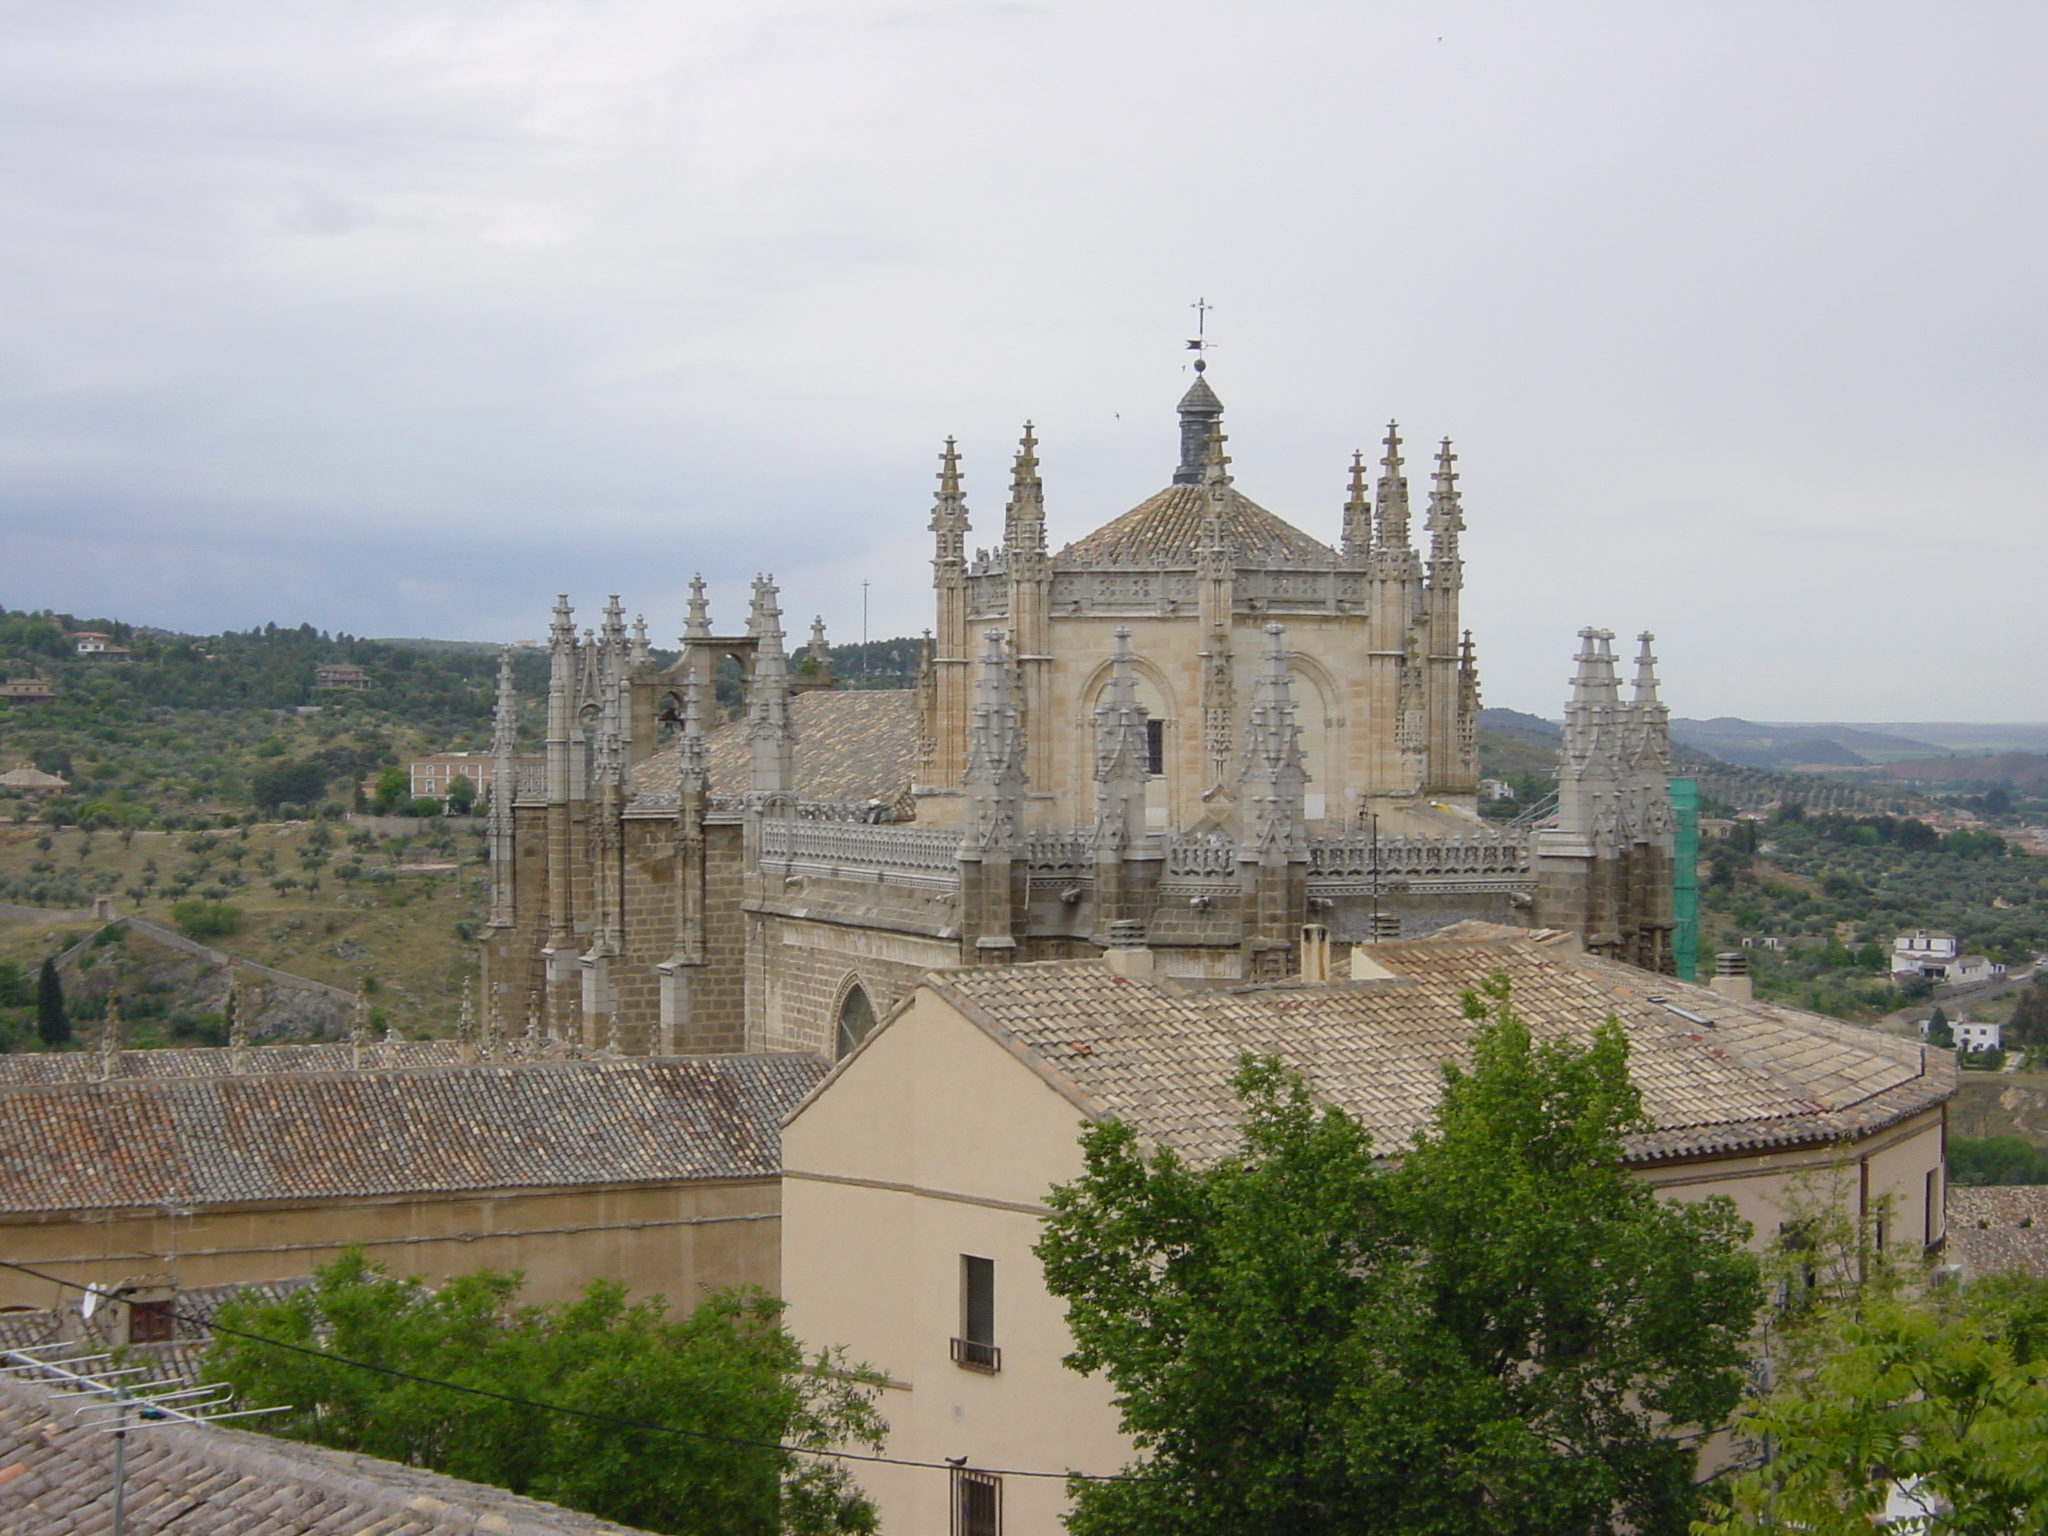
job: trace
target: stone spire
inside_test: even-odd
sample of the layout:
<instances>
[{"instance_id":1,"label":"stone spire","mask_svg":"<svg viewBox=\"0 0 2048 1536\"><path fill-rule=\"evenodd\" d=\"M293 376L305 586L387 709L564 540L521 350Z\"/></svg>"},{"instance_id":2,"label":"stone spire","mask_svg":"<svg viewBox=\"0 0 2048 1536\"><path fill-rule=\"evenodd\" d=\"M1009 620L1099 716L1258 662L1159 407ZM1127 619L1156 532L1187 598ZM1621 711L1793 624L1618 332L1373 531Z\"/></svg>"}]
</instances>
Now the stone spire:
<instances>
[{"instance_id":1,"label":"stone spire","mask_svg":"<svg viewBox=\"0 0 2048 1536\"><path fill-rule=\"evenodd\" d=\"M788 670L777 590L771 576L755 578L748 631L758 639L748 703L747 737L751 756L750 789L756 795L788 796L794 791L793 728L789 709Z\"/></svg>"},{"instance_id":2,"label":"stone spire","mask_svg":"<svg viewBox=\"0 0 2048 1536\"><path fill-rule=\"evenodd\" d=\"M231 972L223 1007L230 1055L231 1070L238 1075L250 1071L250 1038L240 999L239 988Z\"/></svg>"},{"instance_id":3,"label":"stone spire","mask_svg":"<svg viewBox=\"0 0 2048 1536\"><path fill-rule=\"evenodd\" d=\"M1352 457L1349 488L1343 514L1341 552L1347 562L1361 563L1368 559L1371 553L1373 516L1371 499L1362 452L1355 452Z\"/></svg>"},{"instance_id":4,"label":"stone spire","mask_svg":"<svg viewBox=\"0 0 2048 1536\"><path fill-rule=\"evenodd\" d=\"M1026 422L1013 467L1011 491L1005 514L1005 546L1013 560L1018 556L1043 555L1046 548L1043 490L1036 453L1037 441L1032 423Z\"/></svg>"},{"instance_id":5,"label":"stone spire","mask_svg":"<svg viewBox=\"0 0 2048 1536\"><path fill-rule=\"evenodd\" d=\"M462 994L456 1029L456 1038L459 1062L472 1065L477 1059L477 1031L470 995L466 987Z\"/></svg>"},{"instance_id":6,"label":"stone spire","mask_svg":"<svg viewBox=\"0 0 2048 1536\"><path fill-rule=\"evenodd\" d=\"M939 565L957 565L965 561L965 536L971 529L969 511L963 494L956 440L950 435L940 456L939 486L929 526L935 537L934 561Z\"/></svg>"},{"instance_id":7,"label":"stone spire","mask_svg":"<svg viewBox=\"0 0 2048 1536\"><path fill-rule=\"evenodd\" d=\"M105 1011L99 1043L99 1077L103 1080L110 1080L121 1076L122 1054L126 1046L126 1032L117 994L110 989L106 999Z\"/></svg>"},{"instance_id":8,"label":"stone spire","mask_svg":"<svg viewBox=\"0 0 2048 1536\"><path fill-rule=\"evenodd\" d=\"M1659 681L1656 673L1657 659L1652 649L1655 637L1651 632L1639 634L1639 649L1631 710L1634 719L1637 738L1635 761L1640 768L1661 778L1668 775L1670 767L1669 711L1659 696Z\"/></svg>"},{"instance_id":9,"label":"stone spire","mask_svg":"<svg viewBox=\"0 0 2048 1536\"><path fill-rule=\"evenodd\" d=\"M984 632L985 649L980 657L963 780L971 806L968 836L979 849L1007 847L1021 830L1018 822L1023 781L1023 745L1019 733L1010 666L1000 631L992 628Z\"/></svg>"},{"instance_id":10,"label":"stone spire","mask_svg":"<svg viewBox=\"0 0 2048 1536\"><path fill-rule=\"evenodd\" d=\"M1414 575L1415 558L1410 541L1410 518L1407 481L1405 476L1397 423L1389 422L1377 489L1376 548L1388 575Z\"/></svg>"},{"instance_id":11,"label":"stone spire","mask_svg":"<svg viewBox=\"0 0 2048 1536\"><path fill-rule=\"evenodd\" d=\"M712 634L706 595L706 584L700 573L694 576L689 584L691 596L688 601L688 613L683 637L686 641L693 638L707 638Z\"/></svg>"},{"instance_id":12,"label":"stone spire","mask_svg":"<svg viewBox=\"0 0 2048 1536\"><path fill-rule=\"evenodd\" d=\"M693 670L685 674L682 684L682 711L678 734L677 764L678 768L677 791L679 796L700 793L706 788L707 760L707 742L703 731L700 701L700 682Z\"/></svg>"},{"instance_id":13,"label":"stone spire","mask_svg":"<svg viewBox=\"0 0 2048 1536\"><path fill-rule=\"evenodd\" d=\"M1304 799L1307 776L1303 766L1282 625L1274 621L1265 627L1267 641L1247 718L1247 743L1239 797L1244 812L1239 857L1257 858L1264 854L1293 852L1304 838Z\"/></svg>"},{"instance_id":14,"label":"stone spire","mask_svg":"<svg viewBox=\"0 0 2048 1536\"><path fill-rule=\"evenodd\" d=\"M812 665L811 680L820 683L832 682L832 660L824 621L821 615L814 617L809 640L806 649L807 655Z\"/></svg>"},{"instance_id":15,"label":"stone spire","mask_svg":"<svg viewBox=\"0 0 2048 1536\"><path fill-rule=\"evenodd\" d=\"M1149 776L1148 711L1137 699L1136 677L1128 627L1117 628L1109 676L1099 696L1094 714L1096 755L1094 778L1097 783L1095 841L1098 851L1125 846L1143 831L1146 782Z\"/></svg>"},{"instance_id":16,"label":"stone spire","mask_svg":"<svg viewBox=\"0 0 2048 1536\"><path fill-rule=\"evenodd\" d=\"M608 652L601 661L597 703L598 709L597 726L592 745L592 782L603 789L614 790L624 786L627 769L627 758L624 715L627 681L619 664L624 659L618 652Z\"/></svg>"},{"instance_id":17,"label":"stone spire","mask_svg":"<svg viewBox=\"0 0 2048 1536\"><path fill-rule=\"evenodd\" d=\"M372 1045L369 1005L366 992L360 985L356 994L350 1030L351 1064L354 1069L361 1070L370 1065L368 1053Z\"/></svg>"},{"instance_id":18,"label":"stone spire","mask_svg":"<svg viewBox=\"0 0 2048 1536\"><path fill-rule=\"evenodd\" d=\"M480 1053L485 1061L495 1063L504 1062L506 1043L502 1015L495 1001L487 999L485 1003L480 1042ZM464 1008L466 1013L469 1008L469 993L465 990Z\"/></svg>"},{"instance_id":19,"label":"stone spire","mask_svg":"<svg viewBox=\"0 0 2048 1536\"><path fill-rule=\"evenodd\" d=\"M1453 467L1457 458L1447 437L1442 440L1437 456L1426 525L1431 535L1429 573L1431 585L1436 588L1455 589L1462 586L1462 572L1458 536L1464 530L1460 494L1455 486L1459 476Z\"/></svg>"},{"instance_id":20,"label":"stone spire","mask_svg":"<svg viewBox=\"0 0 2048 1536\"><path fill-rule=\"evenodd\" d=\"M623 658L629 654L630 645L622 607L618 594L612 594L604 610L603 639L603 649L609 656Z\"/></svg>"},{"instance_id":21,"label":"stone spire","mask_svg":"<svg viewBox=\"0 0 2048 1536\"><path fill-rule=\"evenodd\" d=\"M632 667L636 671L646 666L650 659L651 652L648 641L646 621L644 615L636 615L632 625L632 631L630 647L630 659Z\"/></svg>"},{"instance_id":22,"label":"stone spire","mask_svg":"<svg viewBox=\"0 0 2048 1536\"><path fill-rule=\"evenodd\" d=\"M492 900L489 927L510 928L515 922L513 803L517 793L517 703L510 648L500 648L492 749L492 779L487 829Z\"/></svg>"},{"instance_id":23,"label":"stone spire","mask_svg":"<svg viewBox=\"0 0 2048 1536\"><path fill-rule=\"evenodd\" d=\"M1200 371L1204 365L1198 359L1196 380L1179 402L1180 434L1180 462L1173 477L1173 484L1202 484L1205 480L1205 465L1211 439L1220 432L1224 406Z\"/></svg>"}]
</instances>

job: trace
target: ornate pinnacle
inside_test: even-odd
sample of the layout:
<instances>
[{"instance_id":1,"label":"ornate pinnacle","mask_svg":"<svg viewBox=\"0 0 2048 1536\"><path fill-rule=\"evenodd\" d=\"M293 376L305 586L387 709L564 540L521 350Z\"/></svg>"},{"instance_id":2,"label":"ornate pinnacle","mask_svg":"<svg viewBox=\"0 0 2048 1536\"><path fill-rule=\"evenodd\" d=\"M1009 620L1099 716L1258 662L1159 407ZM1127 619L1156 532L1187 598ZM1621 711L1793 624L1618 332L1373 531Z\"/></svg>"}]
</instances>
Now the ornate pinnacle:
<instances>
[{"instance_id":1,"label":"ornate pinnacle","mask_svg":"<svg viewBox=\"0 0 2048 1536\"><path fill-rule=\"evenodd\" d=\"M1638 636L1639 644L1633 702L1638 706L1661 704L1656 668L1658 659L1651 650L1655 637L1651 632L1643 632Z\"/></svg>"},{"instance_id":2,"label":"ornate pinnacle","mask_svg":"<svg viewBox=\"0 0 2048 1536\"><path fill-rule=\"evenodd\" d=\"M107 997L100 1041L99 1075L103 1079L111 1079L119 1076L121 1055L125 1047L125 1026L120 1010L117 994L110 990Z\"/></svg>"},{"instance_id":3,"label":"ornate pinnacle","mask_svg":"<svg viewBox=\"0 0 2048 1536\"><path fill-rule=\"evenodd\" d=\"M1212 487L1229 485L1232 481L1227 469L1232 459L1223 450L1228 440L1219 423L1212 427L1208 436L1203 463L1203 483Z\"/></svg>"},{"instance_id":4,"label":"ornate pinnacle","mask_svg":"<svg viewBox=\"0 0 2048 1536\"><path fill-rule=\"evenodd\" d=\"M708 637L711 633L705 582L700 574L696 574L689 584L691 595L688 601L688 615L683 639Z\"/></svg>"},{"instance_id":5,"label":"ornate pinnacle","mask_svg":"<svg viewBox=\"0 0 2048 1536\"><path fill-rule=\"evenodd\" d=\"M1350 483L1343 513L1342 536L1342 552L1348 560L1363 560L1369 555L1372 541L1372 507L1362 451L1354 451L1350 471Z\"/></svg>"},{"instance_id":6,"label":"ornate pinnacle","mask_svg":"<svg viewBox=\"0 0 2048 1536\"><path fill-rule=\"evenodd\" d=\"M972 528L963 492L955 439L949 435L940 457L939 486L928 528L935 534L935 560L947 563L957 563L965 559L964 537Z\"/></svg>"},{"instance_id":7,"label":"ornate pinnacle","mask_svg":"<svg viewBox=\"0 0 2048 1536\"><path fill-rule=\"evenodd\" d=\"M1378 488L1378 513L1377 548L1390 553L1406 552L1410 548L1408 495L1397 423L1390 421L1385 441Z\"/></svg>"},{"instance_id":8,"label":"ornate pinnacle","mask_svg":"<svg viewBox=\"0 0 2048 1536\"><path fill-rule=\"evenodd\" d=\"M1045 545L1043 491L1036 454L1037 441L1032 423L1026 422L1014 465L1010 499L1006 509L1005 542L1010 551L1025 553L1043 552Z\"/></svg>"},{"instance_id":9,"label":"ornate pinnacle","mask_svg":"<svg viewBox=\"0 0 2048 1536\"><path fill-rule=\"evenodd\" d=\"M1436 459L1428 525L1433 532L1452 534L1462 531L1465 527L1461 513L1461 497L1455 486L1459 476L1453 467L1458 457L1452 450L1450 438L1442 440Z\"/></svg>"},{"instance_id":10,"label":"ornate pinnacle","mask_svg":"<svg viewBox=\"0 0 2048 1536\"><path fill-rule=\"evenodd\" d=\"M645 665L649 660L650 652L644 615L636 615L632 625L632 635L630 653L632 664L637 668Z\"/></svg>"},{"instance_id":11,"label":"ornate pinnacle","mask_svg":"<svg viewBox=\"0 0 2048 1536\"><path fill-rule=\"evenodd\" d=\"M573 617L573 610L566 594L559 594L553 613L553 622L550 629L550 642L553 649L560 650L575 645L576 632Z\"/></svg>"},{"instance_id":12,"label":"ornate pinnacle","mask_svg":"<svg viewBox=\"0 0 2048 1536\"><path fill-rule=\"evenodd\" d=\"M495 756L511 756L516 750L517 734L517 702L510 649L504 646L500 652L492 750Z\"/></svg>"}]
</instances>

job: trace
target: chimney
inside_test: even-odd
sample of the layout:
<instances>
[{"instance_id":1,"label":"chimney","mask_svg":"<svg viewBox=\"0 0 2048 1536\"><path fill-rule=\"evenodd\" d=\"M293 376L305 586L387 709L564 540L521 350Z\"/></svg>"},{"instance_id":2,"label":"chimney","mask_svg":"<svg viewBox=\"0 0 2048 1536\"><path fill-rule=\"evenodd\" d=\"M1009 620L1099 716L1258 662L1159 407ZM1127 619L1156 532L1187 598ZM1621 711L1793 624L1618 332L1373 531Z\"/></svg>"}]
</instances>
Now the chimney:
<instances>
[{"instance_id":1,"label":"chimney","mask_svg":"<svg viewBox=\"0 0 2048 1536\"><path fill-rule=\"evenodd\" d=\"M1710 989L1720 995L1735 1001L1750 1001L1753 997L1753 983L1748 971L1748 956L1739 950L1715 954L1715 972L1709 983Z\"/></svg>"},{"instance_id":2,"label":"chimney","mask_svg":"<svg viewBox=\"0 0 2048 1536\"><path fill-rule=\"evenodd\" d=\"M1331 947L1329 929L1322 924L1308 924L1301 927L1299 946L1299 978L1302 982L1326 985L1331 981Z\"/></svg>"},{"instance_id":3,"label":"chimney","mask_svg":"<svg viewBox=\"0 0 2048 1536\"><path fill-rule=\"evenodd\" d=\"M1102 955L1105 963L1114 974L1129 977L1148 977L1154 974L1154 955L1145 942L1145 924L1140 920L1118 919L1108 925L1109 946Z\"/></svg>"}]
</instances>

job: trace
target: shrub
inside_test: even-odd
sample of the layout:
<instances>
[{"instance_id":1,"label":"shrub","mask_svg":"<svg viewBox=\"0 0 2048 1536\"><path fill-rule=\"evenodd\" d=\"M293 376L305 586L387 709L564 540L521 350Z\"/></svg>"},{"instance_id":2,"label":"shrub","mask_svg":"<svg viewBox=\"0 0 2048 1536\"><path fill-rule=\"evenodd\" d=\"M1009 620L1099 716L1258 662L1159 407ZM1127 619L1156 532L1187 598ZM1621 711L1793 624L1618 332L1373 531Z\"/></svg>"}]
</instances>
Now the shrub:
<instances>
[{"instance_id":1,"label":"shrub","mask_svg":"<svg viewBox=\"0 0 2048 1536\"><path fill-rule=\"evenodd\" d=\"M241 909L223 901L193 898L176 901L170 909L172 920L181 930L194 937L224 936L235 932L242 916Z\"/></svg>"}]
</instances>

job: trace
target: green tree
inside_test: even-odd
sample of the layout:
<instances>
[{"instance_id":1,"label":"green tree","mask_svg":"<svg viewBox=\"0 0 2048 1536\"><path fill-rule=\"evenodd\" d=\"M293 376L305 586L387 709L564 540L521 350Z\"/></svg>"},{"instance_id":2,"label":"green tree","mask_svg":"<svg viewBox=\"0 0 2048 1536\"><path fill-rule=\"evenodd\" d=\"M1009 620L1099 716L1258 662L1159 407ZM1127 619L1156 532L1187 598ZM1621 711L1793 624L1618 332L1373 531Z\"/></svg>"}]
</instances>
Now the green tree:
<instances>
[{"instance_id":1,"label":"green tree","mask_svg":"<svg viewBox=\"0 0 2048 1536\"><path fill-rule=\"evenodd\" d=\"M1725 1479L1715 1490L1700 1536L1869 1536L1895 1489L1904 1485L1932 1519L1898 1529L1985 1536L2048 1530L2048 1457L2041 1456L2041 1424L2048 1419L2048 1284L2013 1274L1978 1282L1964 1290L1900 1286L1895 1275L1856 1288L1803 1321L1796 1361L1776 1390L1741 1415L1740 1429L1772 1452L1768 1464Z\"/></svg>"},{"instance_id":2,"label":"green tree","mask_svg":"<svg viewBox=\"0 0 2048 1536\"><path fill-rule=\"evenodd\" d=\"M2017 1135L2007 1134L1985 1137L1949 1136L1947 1158L1950 1183L1967 1186L2039 1184L2048 1183L2048 1153Z\"/></svg>"},{"instance_id":3,"label":"green tree","mask_svg":"<svg viewBox=\"0 0 2048 1536\"><path fill-rule=\"evenodd\" d=\"M394 765L384 769L376 779L373 792L374 808L378 814L389 814L403 801L409 801L411 786L409 773L402 767Z\"/></svg>"},{"instance_id":4,"label":"green tree","mask_svg":"<svg viewBox=\"0 0 2048 1536\"><path fill-rule=\"evenodd\" d=\"M448 800L450 813L457 815L470 815L477 799L477 785L465 775L456 774L448 786Z\"/></svg>"},{"instance_id":5,"label":"green tree","mask_svg":"<svg viewBox=\"0 0 2048 1536\"><path fill-rule=\"evenodd\" d=\"M221 1310L219 1322L253 1338L218 1333L204 1370L253 1405L290 1404L289 1410L263 1420L269 1432L439 1470L649 1530L721 1536L834 1536L875 1531L875 1511L841 1463L800 1454L841 1445L878 1449L886 1429L872 1403L883 1378L829 1351L810 1358L780 1325L781 1302L755 1289L718 1292L685 1317L671 1319L658 1295L629 1303L620 1284L597 1280L575 1301L552 1306L516 1305L522 1278L486 1270L453 1278L436 1291L394 1276L353 1249L317 1271L314 1285L276 1302L236 1301ZM604 1417L586 1418L449 1390L442 1382ZM368 1362L428 1380L403 1380L342 1363Z\"/></svg>"},{"instance_id":6,"label":"green tree","mask_svg":"<svg viewBox=\"0 0 2048 1536\"><path fill-rule=\"evenodd\" d=\"M39 970L36 991L36 1026L38 1038L46 1048L54 1049L69 1042L73 1035L60 977L53 959L45 957Z\"/></svg>"},{"instance_id":7,"label":"green tree","mask_svg":"<svg viewBox=\"0 0 2048 1536\"><path fill-rule=\"evenodd\" d=\"M20 963L14 960L0 959L0 1006L17 1007L26 1006L34 1000L35 991Z\"/></svg>"},{"instance_id":8,"label":"green tree","mask_svg":"<svg viewBox=\"0 0 2048 1536\"><path fill-rule=\"evenodd\" d=\"M1075 1483L1075 1536L1276 1536L1310 1529L1437 1536L1548 1532L1683 1532L1691 1512L1694 1430L1718 1426L1737 1404L1747 1363L1744 1342L1761 1295L1744 1225L1726 1200L1666 1204L1623 1166L1623 1138L1645 1127L1620 1028L1608 1020L1586 1047L1532 1041L1499 979L1467 1003L1476 1024L1471 1071L1449 1068L1432 1124L1396 1168L1376 1161L1366 1130L1339 1108L1314 1106L1304 1086L1274 1062L1246 1059L1235 1082L1246 1109L1241 1152L1199 1169L1166 1150L1146 1157L1129 1127L1110 1121L1083 1132L1084 1175L1056 1191L1038 1254L1077 1342L1069 1366L1106 1375L1139 1456L1132 1481Z\"/></svg>"},{"instance_id":9,"label":"green tree","mask_svg":"<svg viewBox=\"0 0 2048 1536\"><path fill-rule=\"evenodd\" d=\"M257 769L251 776L252 798L260 809L273 813L282 804L306 804L318 801L325 793L328 771L318 761L301 761L268 765Z\"/></svg>"},{"instance_id":10,"label":"green tree","mask_svg":"<svg viewBox=\"0 0 2048 1536\"><path fill-rule=\"evenodd\" d=\"M1953 1030L1943 1009L1937 1006L1932 1011L1927 1022L1926 1039L1929 1044L1945 1048L1952 1048L1955 1044Z\"/></svg>"}]
</instances>

